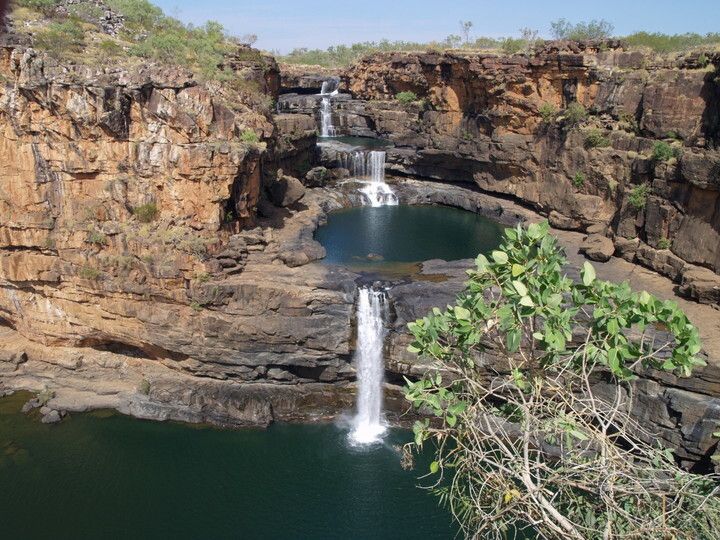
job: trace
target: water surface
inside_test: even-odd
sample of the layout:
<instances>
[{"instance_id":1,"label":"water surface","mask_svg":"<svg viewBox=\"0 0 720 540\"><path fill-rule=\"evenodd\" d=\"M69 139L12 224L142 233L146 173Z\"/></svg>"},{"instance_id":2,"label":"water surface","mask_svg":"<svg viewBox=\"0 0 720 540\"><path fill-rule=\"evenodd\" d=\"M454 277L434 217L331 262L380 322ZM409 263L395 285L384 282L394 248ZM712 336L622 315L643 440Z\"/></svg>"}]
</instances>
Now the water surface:
<instances>
[{"instance_id":1,"label":"water surface","mask_svg":"<svg viewBox=\"0 0 720 540\"><path fill-rule=\"evenodd\" d=\"M329 214L327 224L318 228L316 238L325 248L327 253L324 263L339 264L359 269L380 269L432 259L457 260L476 257L480 253L487 253L498 246L503 229L500 225L475 213L443 206L402 206L358 207L339 210Z\"/></svg>"},{"instance_id":2,"label":"water surface","mask_svg":"<svg viewBox=\"0 0 720 540\"><path fill-rule=\"evenodd\" d=\"M434 497L416 487L419 471L403 471L392 445L407 442L412 435L404 430L390 430L384 444L358 450L347 445L347 431L332 425L276 425L267 430L224 430L173 423L150 422L108 413L75 414L58 425L46 426L18 412L27 395L0 399L0 537L7 539L165 538L180 539L446 539L455 537L448 513L438 507Z\"/></svg>"}]
</instances>

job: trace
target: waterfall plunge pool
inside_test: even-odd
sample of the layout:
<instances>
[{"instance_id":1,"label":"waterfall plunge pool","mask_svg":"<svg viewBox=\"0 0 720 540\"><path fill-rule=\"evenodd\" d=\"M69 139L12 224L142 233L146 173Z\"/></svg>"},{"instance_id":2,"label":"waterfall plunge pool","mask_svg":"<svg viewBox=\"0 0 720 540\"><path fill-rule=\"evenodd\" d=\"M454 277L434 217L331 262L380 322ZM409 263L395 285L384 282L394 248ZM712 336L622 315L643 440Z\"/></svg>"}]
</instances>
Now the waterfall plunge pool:
<instances>
[{"instance_id":1,"label":"waterfall plunge pool","mask_svg":"<svg viewBox=\"0 0 720 540\"><path fill-rule=\"evenodd\" d=\"M381 274L402 272L417 263L431 259L456 260L474 258L480 253L487 253L499 245L503 227L495 222L472 212L444 206L415 206L401 205L372 207L366 206L349 208L330 212L326 223L317 229L315 237L326 249L325 263L345 266L355 270Z\"/></svg>"},{"instance_id":2,"label":"waterfall plunge pool","mask_svg":"<svg viewBox=\"0 0 720 540\"><path fill-rule=\"evenodd\" d=\"M389 429L382 444L358 448L348 445L347 429L332 425L274 425L266 430L225 430L167 422L144 421L108 412L72 414L59 425L45 425L18 412L29 395L24 393L0 399L0 508L3 538L69 538L278 539L450 539L456 535L448 512L439 507L434 496L417 487L417 477L428 471L429 459L419 458L413 471L402 470L398 452L392 447L409 441L413 435L406 430Z\"/></svg>"}]
</instances>

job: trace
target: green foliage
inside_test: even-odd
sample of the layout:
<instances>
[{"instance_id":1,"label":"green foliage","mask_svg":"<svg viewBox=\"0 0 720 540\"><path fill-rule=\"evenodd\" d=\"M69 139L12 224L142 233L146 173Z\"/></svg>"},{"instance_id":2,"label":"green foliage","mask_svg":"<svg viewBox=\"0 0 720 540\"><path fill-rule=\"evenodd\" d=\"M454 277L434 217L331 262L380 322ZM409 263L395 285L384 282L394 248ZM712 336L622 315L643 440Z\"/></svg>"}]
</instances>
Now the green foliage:
<instances>
[{"instance_id":1,"label":"green foliage","mask_svg":"<svg viewBox=\"0 0 720 540\"><path fill-rule=\"evenodd\" d=\"M665 237L662 237L658 242L658 248L663 250L670 249L672 242L671 240Z\"/></svg>"},{"instance_id":2,"label":"green foliage","mask_svg":"<svg viewBox=\"0 0 720 540\"><path fill-rule=\"evenodd\" d=\"M99 43L98 47L102 56L106 58L110 58L120 56L124 53L124 49L116 42L112 40L104 40Z\"/></svg>"},{"instance_id":3,"label":"green foliage","mask_svg":"<svg viewBox=\"0 0 720 540\"><path fill-rule=\"evenodd\" d=\"M418 96L414 92L410 91L406 91L397 93L395 97L397 101L403 104L409 104L418 101Z\"/></svg>"},{"instance_id":4,"label":"green foliage","mask_svg":"<svg viewBox=\"0 0 720 540\"><path fill-rule=\"evenodd\" d=\"M614 30L614 26L609 22L604 19L578 22L574 24L563 18L551 22L551 33L555 39L570 40L592 40L605 39L610 37Z\"/></svg>"},{"instance_id":5,"label":"green foliage","mask_svg":"<svg viewBox=\"0 0 720 540\"><path fill-rule=\"evenodd\" d=\"M226 38L223 27L219 23L211 21L200 27L186 26L172 18L165 18L162 25L149 34L146 38L131 47L130 54L143 58L190 67L200 72L204 77L213 79L222 78L227 76L220 68L223 61L223 55L230 50L230 44Z\"/></svg>"},{"instance_id":6,"label":"green foliage","mask_svg":"<svg viewBox=\"0 0 720 540\"><path fill-rule=\"evenodd\" d=\"M549 124L554 122L557 116L558 111L552 104L548 103L543 103L539 108L539 113L544 123Z\"/></svg>"},{"instance_id":7,"label":"green foliage","mask_svg":"<svg viewBox=\"0 0 720 540\"><path fill-rule=\"evenodd\" d=\"M563 116L565 125L571 127L575 126L583 122L587 117L587 111L584 106L577 102L572 102L563 112Z\"/></svg>"},{"instance_id":8,"label":"green foliage","mask_svg":"<svg viewBox=\"0 0 720 540\"><path fill-rule=\"evenodd\" d=\"M137 218L139 222L144 223L149 223L155 220L159 214L159 210L155 202L150 202L133 208L133 215Z\"/></svg>"},{"instance_id":9,"label":"green foliage","mask_svg":"<svg viewBox=\"0 0 720 540\"><path fill-rule=\"evenodd\" d=\"M52 14L57 6L57 0L16 0L16 5L37 11L42 13L48 15Z\"/></svg>"},{"instance_id":10,"label":"green foliage","mask_svg":"<svg viewBox=\"0 0 720 540\"><path fill-rule=\"evenodd\" d=\"M648 47L657 52L663 53L681 51L700 46L706 45L715 46L720 45L720 33L709 33L704 35L693 33L677 34L671 35L659 33L638 32L622 38L631 46L636 47Z\"/></svg>"},{"instance_id":11,"label":"green foliage","mask_svg":"<svg viewBox=\"0 0 720 540\"><path fill-rule=\"evenodd\" d=\"M82 51L85 44L85 33L80 23L74 19L69 19L62 22L52 22L45 28L37 32L35 39L35 47L46 52L51 56L58 58L68 53L77 53Z\"/></svg>"},{"instance_id":12,"label":"green foliage","mask_svg":"<svg viewBox=\"0 0 720 540\"><path fill-rule=\"evenodd\" d=\"M144 377L138 385L138 392L142 394L147 396L150 392L151 386L150 382L146 379Z\"/></svg>"},{"instance_id":13,"label":"green foliage","mask_svg":"<svg viewBox=\"0 0 720 540\"><path fill-rule=\"evenodd\" d=\"M585 179L586 181L585 175L581 172L579 171L574 174L573 181L572 181L574 186L579 189L583 187L585 184Z\"/></svg>"},{"instance_id":14,"label":"green foliage","mask_svg":"<svg viewBox=\"0 0 720 540\"><path fill-rule=\"evenodd\" d=\"M101 273L98 269L88 265L86 265L81 268L79 272L79 276L84 279L92 280L96 280L100 277Z\"/></svg>"},{"instance_id":15,"label":"green foliage","mask_svg":"<svg viewBox=\"0 0 720 540\"><path fill-rule=\"evenodd\" d=\"M244 129L240 136L240 141L251 144L257 144L260 140L257 134L251 129Z\"/></svg>"},{"instance_id":16,"label":"green foliage","mask_svg":"<svg viewBox=\"0 0 720 540\"><path fill-rule=\"evenodd\" d=\"M716 480L692 475L678 468L669 453L641 440L637 425L623 411L623 395L638 368L650 368L689 377L693 368L704 365L698 331L674 302L659 299L645 292L633 292L627 283L617 284L597 279L593 265L585 261L578 283L565 276L566 257L545 223L507 229L501 246L487 257L479 254L465 289L445 311L438 309L408 326L414 338L408 349L433 366L419 382L407 381L406 397L414 406L436 417L439 422L421 421L414 425L414 447L433 444L436 455L429 472L439 476L435 492L450 506L468 538L505 538L506 531L520 523L532 523L537 537L600 540L604 538L667 537L712 539L720 520ZM604 377L617 397L606 400L594 395L591 382ZM655 326L662 326L669 334L656 333ZM443 483L445 472L451 480Z\"/></svg>"},{"instance_id":17,"label":"green foliage","mask_svg":"<svg viewBox=\"0 0 720 540\"><path fill-rule=\"evenodd\" d=\"M610 140L604 134L601 130L597 129L591 129L586 135L584 143L585 148L589 149L592 148L596 148L609 147L611 144Z\"/></svg>"},{"instance_id":18,"label":"green foliage","mask_svg":"<svg viewBox=\"0 0 720 540\"><path fill-rule=\"evenodd\" d=\"M631 206L637 210L641 210L645 208L647 201L647 197L650 192L650 186L647 184L642 184L634 187L631 191L628 197L628 202Z\"/></svg>"},{"instance_id":19,"label":"green foliage","mask_svg":"<svg viewBox=\"0 0 720 540\"><path fill-rule=\"evenodd\" d=\"M161 9L151 3L147 0L106 0L107 5L114 11L121 14L125 17L125 24L134 31L146 30L151 30L161 25L166 18Z\"/></svg>"},{"instance_id":20,"label":"green foliage","mask_svg":"<svg viewBox=\"0 0 720 540\"><path fill-rule=\"evenodd\" d=\"M509 54L515 54L521 51L525 48L527 44L524 40L516 38L508 37L502 40L501 48L504 53Z\"/></svg>"},{"instance_id":21,"label":"green foliage","mask_svg":"<svg viewBox=\"0 0 720 540\"><path fill-rule=\"evenodd\" d=\"M102 246L108 244L107 237L101 232L93 229L89 231L86 241L88 243Z\"/></svg>"},{"instance_id":22,"label":"green foliage","mask_svg":"<svg viewBox=\"0 0 720 540\"><path fill-rule=\"evenodd\" d=\"M667 161L681 157L682 151L679 147L671 145L663 141L655 142L651 156L652 160L658 162L663 161Z\"/></svg>"}]
</instances>

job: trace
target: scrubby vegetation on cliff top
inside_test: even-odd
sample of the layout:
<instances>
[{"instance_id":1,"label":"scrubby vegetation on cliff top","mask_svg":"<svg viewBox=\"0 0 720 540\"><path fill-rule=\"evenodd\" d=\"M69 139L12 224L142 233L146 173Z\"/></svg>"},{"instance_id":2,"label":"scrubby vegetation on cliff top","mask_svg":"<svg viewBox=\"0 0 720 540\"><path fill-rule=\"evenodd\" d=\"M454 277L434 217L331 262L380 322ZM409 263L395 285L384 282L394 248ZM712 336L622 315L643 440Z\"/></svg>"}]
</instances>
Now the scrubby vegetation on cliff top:
<instances>
[{"instance_id":1,"label":"scrubby vegetation on cliff top","mask_svg":"<svg viewBox=\"0 0 720 540\"><path fill-rule=\"evenodd\" d=\"M69 4L60 0L18 0L12 17L33 35L35 47L58 59L75 60L79 62L105 64L111 61L116 64L132 66L148 60L187 67L206 79L226 79L231 75L222 69L223 57L238 46L238 41L229 37L220 23L210 21L199 27L188 25L164 14L162 10L146 0L106 0L104 5L93 2L80 2ZM108 9L118 23L108 30L104 17Z\"/></svg>"},{"instance_id":2,"label":"scrubby vegetation on cliff top","mask_svg":"<svg viewBox=\"0 0 720 540\"><path fill-rule=\"evenodd\" d=\"M318 49L297 48L288 54L278 58L286 63L338 67L348 66L367 54L382 52L463 50L500 52L507 54L529 51L541 41L538 30L527 28L521 28L517 37L512 36L496 38L482 36L472 39L469 34L472 25L471 21L461 21L460 28L463 36L452 34L440 41L420 42L385 40L332 46L324 50ZM631 47L640 48L648 48L656 52L678 52L701 46L720 47L720 33L709 33L704 35L692 33L670 35L659 33L637 32L631 35L619 37ZM602 20L572 23L564 19L560 19L551 23L550 34L554 39L571 40L592 40L607 39L613 35L614 28L609 22Z\"/></svg>"}]
</instances>

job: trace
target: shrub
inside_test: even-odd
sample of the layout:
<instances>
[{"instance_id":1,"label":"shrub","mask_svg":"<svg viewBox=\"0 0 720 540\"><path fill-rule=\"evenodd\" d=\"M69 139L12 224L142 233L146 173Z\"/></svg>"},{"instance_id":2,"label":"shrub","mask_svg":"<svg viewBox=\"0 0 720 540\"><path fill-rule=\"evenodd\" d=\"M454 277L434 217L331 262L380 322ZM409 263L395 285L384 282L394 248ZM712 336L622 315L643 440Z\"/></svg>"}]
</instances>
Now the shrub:
<instances>
[{"instance_id":1,"label":"shrub","mask_svg":"<svg viewBox=\"0 0 720 540\"><path fill-rule=\"evenodd\" d=\"M97 280L101 274L99 270L91 266L85 265L80 269L79 276L84 279L93 280Z\"/></svg>"},{"instance_id":2,"label":"shrub","mask_svg":"<svg viewBox=\"0 0 720 540\"><path fill-rule=\"evenodd\" d=\"M194 69L207 79L221 79L231 76L220 68L223 62L224 54L230 50L230 45L225 36L223 27L219 23L211 21L200 27L185 26L180 22L170 18L165 18L160 27L149 33L145 39L130 48L130 54L162 62L185 66Z\"/></svg>"},{"instance_id":3,"label":"shrub","mask_svg":"<svg viewBox=\"0 0 720 540\"><path fill-rule=\"evenodd\" d=\"M147 0L106 0L107 5L113 10L121 14L125 17L125 24L130 27L136 30L150 30L160 25L162 21L166 18L161 9L155 6Z\"/></svg>"},{"instance_id":4,"label":"shrub","mask_svg":"<svg viewBox=\"0 0 720 540\"><path fill-rule=\"evenodd\" d=\"M138 392L144 395L149 395L151 387L150 383L147 379L143 378L138 385L138 389L137 387Z\"/></svg>"},{"instance_id":5,"label":"shrub","mask_svg":"<svg viewBox=\"0 0 720 540\"><path fill-rule=\"evenodd\" d=\"M83 50L85 33L79 22L73 19L71 19L61 22L51 22L45 29L38 31L35 37L35 45L38 49L46 52L51 56L58 58L69 53L78 53Z\"/></svg>"},{"instance_id":6,"label":"shrub","mask_svg":"<svg viewBox=\"0 0 720 540\"><path fill-rule=\"evenodd\" d=\"M671 35L659 33L638 32L622 38L632 47L648 47L657 52L664 53L668 52L681 51L704 45L716 45L720 44L720 33L710 33L703 35L695 33L675 34Z\"/></svg>"},{"instance_id":7,"label":"shrub","mask_svg":"<svg viewBox=\"0 0 720 540\"><path fill-rule=\"evenodd\" d=\"M240 141L247 143L254 144L258 143L260 139L256 133L251 129L244 129L240 136Z\"/></svg>"},{"instance_id":8,"label":"shrub","mask_svg":"<svg viewBox=\"0 0 720 540\"><path fill-rule=\"evenodd\" d=\"M585 261L578 283L566 277L566 257L545 223L506 230L502 245L487 258L479 254L463 293L444 311L438 309L408 326L414 338L409 348L430 368L418 382L407 381L406 398L415 406L436 417L414 423L414 442L405 447L406 463L414 451L428 444L435 452L429 470L436 495L450 508L468 538L492 538L525 537L600 540L608 538L666 538L708 540L716 538L720 520L718 475L696 475L678 468L670 452L660 447L657 437L626 412L633 397L632 382L635 366L688 376L703 363L698 332L675 303L632 291L628 283L616 284L597 279L593 265ZM602 395L596 392L595 380L604 380ZM666 332L656 332L655 325L663 325Z\"/></svg>"},{"instance_id":9,"label":"shrub","mask_svg":"<svg viewBox=\"0 0 720 540\"><path fill-rule=\"evenodd\" d=\"M551 33L555 39L572 40L592 40L605 39L611 36L614 30L614 26L609 22L603 19L597 20L592 20L587 22L571 23L565 19L561 18L551 23Z\"/></svg>"},{"instance_id":10,"label":"shrub","mask_svg":"<svg viewBox=\"0 0 720 540\"><path fill-rule=\"evenodd\" d=\"M670 249L672 242L671 240L665 237L663 237L658 241L658 245L659 249Z\"/></svg>"},{"instance_id":11,"label":"shrub","mask_svg":"<svg viewBox=\"0 0 720 540\"><path fill-rule=\"evenodd\" d=\"M16 0L17 5L21 7L25 7L42 13L48 15L52 14L55 10L57 6L57 0Z\"/></svg>"},{"instance_id":12,"label":"shrub","mask_svg":"<svg viewBox=\"0 0 720 540\"><path fill-rule=\"evenodd\" d=\"M527 42L521 39L508 37L508 38L503 39L501 47L502 51L507 54L515 54L526 48Z\"/></svg>"},{"instance_id":13,"label":"shrub","mask_svg":"<svg viewBox=\"0 0 720 540\"><path fill-rule=\"evenodd\" d=\"M647 197L650 192L650 188L647 184L643 184L634 187L631 191L628 197L628 201L631 206L637 210L641 210L645 208L647 200Z\"/></svg>"},{"instance_id":14,"label":"shrub","mask_svg":"<svg viewBox=\"0 0 720 540\"><path fill-rule=\"evenodd\" d=\"M151 203L144 204L137 207L133 208L133 215L137 218L139 222L144 223L149 223L155 220L159 214L158 206L153 202L149 202Z\"/></svg>"},{"instance_id":15,"label":"shrub","mask_svg":"<svg viewBox=\"0 0 720 540\"><path fill-rule=\"evenodd\" d=\"M124 53L124 49L116 42L112 40L103 40L98 46L100 52L103 57L108 58L120 56Z\"/></svg>"},{"instance_id":16,"label":"shrub","mask_svg":"<svg viewBox=\"0 0 720 540\"><path fill-rule=\"evenodd\" d=\"M605 136L601 130L597 129L591 129L587 134L585 138L584 145L586 149L595 148L608 147L611 143L609 139Z\"/></svg>"},{"instance_id":17,"label":"shrub","mask_svg":"<svg viewBox=\"0 0 720 540\"><path fill-rule=\"evenodd\" d=\"M657 162L662 161L668 161L671 159L680 157L682 153L681 149L662 141L660 141L655 143L651 156L652 160Z\"/></svg>"},{"instance_id":18,"label":"shrub","mask_svg":"<svg viewBox=\"0 0 720 540\"><path fill-rule=\"evenodd\" d=\"M418 100L418 96L414 92L410 91L405 91L403 92L397 93L395 97L397 101L403 104L409 104L414 102Z\"/></svg>"},{"instance_id":19,"label":"shrub","mask_svg":"<svg viewBox=\"0 0 720 540\"><path fill-rule=\"evenodd\" d=\"M88 234L86 241L88 243L98 245L107 245L107 238L102 232L95 230L91 230Z\"/></svg>"},{"instance_id":20,"label":"shrub","mask_svg":"<svg viewBox=\"0 0 720 540\"><path fill-rule=\"evenodd\" d=\"M587 117L587 111L584 106L577 102L573 102L567 107L563 113L564 120L565 124L571 127L579 124L584 121Z\"/></svg>"},{"instance_id":21,"label":"shrub","mask_svg":"<svg viewBox=\"0 0 720 540\"><path fill-rule=\"evenodd\" d=\"M575 174L572 181L574 186L579 189L580 188L582 188L585 184L585 175L581 172L577 171Z\"/></svg>"},{"instance_id":22,"label":"shrub","mask_svg":"<svg viewBox=\"0 0 720 540\"><path fill-rule=\"evenodd\" d=\"M538 111L544 123L550 123L554 122L556 117L558 113L557 109L550 103L544 103L539 107Z\"/></svg>"}]
</instances>

